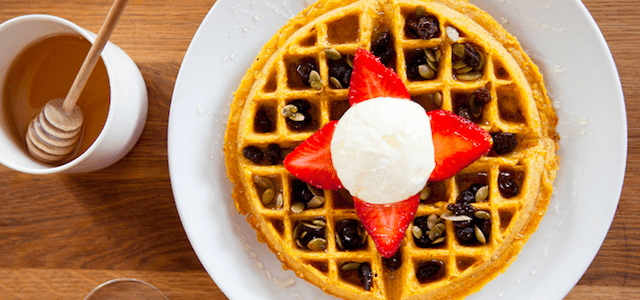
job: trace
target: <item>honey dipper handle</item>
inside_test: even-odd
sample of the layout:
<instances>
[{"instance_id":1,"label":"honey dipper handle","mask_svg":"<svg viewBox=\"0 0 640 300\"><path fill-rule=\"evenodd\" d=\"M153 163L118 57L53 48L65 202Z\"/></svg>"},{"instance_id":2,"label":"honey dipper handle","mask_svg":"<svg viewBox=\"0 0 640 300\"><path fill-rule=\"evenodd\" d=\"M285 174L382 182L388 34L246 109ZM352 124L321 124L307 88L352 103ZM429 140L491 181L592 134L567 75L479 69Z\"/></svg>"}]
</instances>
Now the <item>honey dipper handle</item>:
<instances>
[{"instance_id":1,"label":"honey dipper handle","mask_svg":"<svg viewBox=\"0 0 640 300\"><path fill-rule=\"evenodd\" d=\"M79 71L75 78L73 83L63 103L62 108L65 112L71 112L87 82L90 75L98 60L99 59L103 49L110 37L128 1L129 0L115 0L106 18Z\"/></svg>"}]
</instances>

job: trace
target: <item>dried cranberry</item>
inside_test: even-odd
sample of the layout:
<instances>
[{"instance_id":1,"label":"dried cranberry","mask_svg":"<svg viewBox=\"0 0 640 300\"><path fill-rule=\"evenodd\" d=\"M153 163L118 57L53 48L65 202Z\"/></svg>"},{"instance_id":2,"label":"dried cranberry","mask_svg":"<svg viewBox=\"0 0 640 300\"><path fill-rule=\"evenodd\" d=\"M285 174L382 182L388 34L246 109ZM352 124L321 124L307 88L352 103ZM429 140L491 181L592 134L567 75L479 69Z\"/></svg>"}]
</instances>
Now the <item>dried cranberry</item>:
<instances>
[{"instance_id":1,"label":"dried cranberry","mask_svg":"<svg viewBox=\"0 0 640 300\"><path fill-rule=\"evenodd\" d=\"M295 105L298 109L298 113L303 114L304 118L302 121L296 121L289 119L291 118L286 118L286 123L292 128L296 130L300 130L306 128L311 124L313 119L311 115L308 111L311 105L307 100L301 99L297 99L288 103Z\"/></svg>"},{"instance_id":2,"label":"dried cranberry","mask_svg":"<svg viewBox=\"0 0 640 300\"><path fill-rule=\"evenodd\" d=\"M303 84L310 86L309 80L309 76L310 72L314 70L318 70L315 60L312 58L306 57L302 59L301 59L299 63L297 65L295 69L296 73L300 78Z\"/></svg>"},{"instance_id":3,"label":"dried cranberry","mask_svg":"<svg viewBox=\"0 0 640 300\"><path fill-rule=\"evenodd\" d=\"M470 110L465 106L461 106L458 108L457 115L459 115L461 117L471 121L473 117L472 116Z\"/></svg>"},{"instance_id":4,"label":"dried cranberry","mask_svg":"<svg viewBox=\"0 0 640 300\"><path fill-rule=\"evenodd\" d=\"M511 198L517 195L519 191L518 185L513 178L513 175L509 172L500 172L498 180L498 187L500 192L502 196L506 198Z\"/></svg>"},{"instance_id":5,"label":"dried cranberry","mask_svg":"<svg viewBox=\"0 0 640 300\"><path fill-rule=\"evenodd\" d=\"M298 109L298 112L306 112L311 106L311 105L307 100L303 99L298 99L291 101L289 104L295 105Z\"/></svg>"},{"instance_id":6,"label":"dried cranberry","mask_svg":"<svg viewBox=\"0 0 640 300\"><path fill-rule=\"evenodd\" d=\"M475 232L473 227L469 226L461 228L456 228L456 235L459 241L467 244L471 243L475 241Z\"/></svg>"},{"instance_id":7,"label":"dried cranberry","mask_svg":"<svg viewBox=\"0 0 640 300\"><path fill-rule=\"evenodd\" d=\"M256 164L259 164L262 160L264 158L264 154L258 147L254 146L248 146L243 149L243 153L244 157Z\"/></svg>"},{"instance_id":8,"label":"dried cranberry","mask_svg":"<svg viewBox=\"0 0 640 300\"><path fill-rule=\"evenodd\" d=\"M361 283L362 283L365 290L368 291L372 288L373 284L373 273L371 267L368 263L362 263L359 268L358 271L359 276Z\"/></svg>"},{"instance_id":9,"label":"dried cranberry","mask_svg":"<svg viewBox=\"0 0 640 300\"><path fill-rule=\"evenodd\" d=\"M423 49L417 49L412 51L407 52L406 61L406 66L407 78L411 80L424 80L424 78L420 75L419 70L419 66L427 64L427 58L425 53Z\"/></svg>"},{"instance_id":10,"label":"dried cranberry","mask_svg":"<svg viewBox=\"0 0 640 300\"><path fill-rule=\"evenodd\" d=\"M473 183L475 184L470 185L470 186L467 190L471 191L474 195L476 194L479 189L487 185L483 184Z\"/></svg>"},{"instance_id":11,"label":"dried cranberry","mask_svg":"<svg viewBox=\"0 0 640 300\"><path fill-rule=\"evenodd\" d=\"M489 219L486 220L478 219L477 218L473 220L476 221L476 225L482 232L485 237L486 240L489 240L491 232L491 220Z\"/></svg>"},{"instance_id":12,"label":"dried cranberry","mask_svg":"<svg viewBox=\"0 0 640 300\"><path fill-rule=\"evenodd\" d=\"M514 150L518 143L516 137L516 135L512 133L507 133L502 132L498 133L493 133L491 134L493 141L493 149L498 155L502 155L510 153Z\"/></svg>"},{"instance_id":13,"label":"dried cranberry","mask_svg":"<svg viewBox=\"0 0 640 300\"><path fill-rule=\"evenodd\" d=\"M470 217L474 217L475 210L473 206L469 204L465 203L456 203L454 204L449 204L447 207L448 210L452 212L455 216L465 215Z\"/></svg>"},{"instance_id":14,"label":"dried cranberry","mask_svg":"<svg viewBox=\"0 0 640 300\"><path fill-rule=\"evenodd\" d=\"M292 196L294 200L294 201L298 201L302 202L307 203L314 197L314 195L309 188L306 183L298 179L296 179L292 181Z\"/></svg>"},{"instance_id":15,"label":"dried cranberry","mask_svg":"<svg viewBox=\"0 0 640 300\"><path fill-rule=\"evenodd\" d=\"M475 192L472 191L468 189L463 191L457 196L456 203L467 203L465 204L471 203L475 203Z\"/></svg>"},{"instance_id":16,"label":"dried cranberry","mask_svg":"<svg viewBox=\"0 0 640 300\"><path fill-rule=\"evenodd\" d=\"M487 104L491 101L491 95L489 91L484 87L480 88L475 91L476 98L475 99L475 105L479 106L483 106Z\"/></svg>"},{"instance_id":17,"label":"dried cranberry","mask_svg":"<svg viewBox=\"0 0 640 300\"><path fill-rule=\"evenodd\" d=\"M456 203L474 203L476 202L475 197L476 194L479 189L485 186L486 185L474 183L470 187L465 190L462 191L458 196L456 200Z\"/></svg>"},{"instance_id":18,"label":"dried cranberry","mask_svg":"<svg viewBox=\"0 0 640 300\"><path fill-rule=\"evenodd\" d=\"M428 231L429 230L428 225L428 216L425 215L425 216L416 217L413 222L414 227L415 226L418 226L421 230L426 231Z\"/></svg>"},{"instance_id":19,"label":"dried cranberry","mask_svg":"<svg viewBox=\"0 0 640 300\"><path fill-rule=\"evenodd\" d=\"M472 44L466 43L464 45L465 52L464 61L469 67L475 68L479 66L480 66L481 60L481 55L479 51Z\"/></svg>"},{"instance_id":20,"label":"dried cranberry","mask_svg":"<svg viewBox=\"0 0 640 300\"><path fill-rule=\"evenodd\" d=\"M382 260L385 267L391 271L395 271L399 269L401 267L402 263L402 255L400 250L398 250L394 255L389 258L387 258L383 257Z\"/></svg>"},{"instance_id":21,"label":"dried cranberry","mask_svg":"<svg viewBox=\"0 0 640 300\"><path fill-rule=\"evenodd\" d=\"M462 228L467 227L471 225L472 225L472 220L467 220L469 221L456 221L452 222L455 228Z\"/></svg>"},{"instance_id":22,"label":"dried cranberry","mask_svg":"<svg viewBox=\"0 0 640 300\"><path fill-rule=\"evenodd\" d=\"M276 165L280 163L281 157L281 149L279 145L277 144L269 144L266 151L265 150L265 155L267 159L271 165Z\"/></svg>"},{"instance_id":23,"label":"dried cranberry","mask_svg":"<svg viewBox=\"0 0 640 300\"><path fill-rule=\"evenodd\" d=\"M287 124L293 129L297 130L301 130L307 127L311 124L312 118L308 113L305 112L301 114L305 115L304 116L304 120L300 121L294 121L288 118L286 120Z\"/></svg>"},{"instance_id":24,"label":"dried cranberry","mask_svg":"<svg viewBox=\"0 0 640 300\"><path fill-rule=\"evenodd\" d=\"M433 260L422 263L417 269L416 272L416 278L422 283L432 282L438 279L443 276L444 270L444 263L440 261L436 260Z\"/></svg>"},{"instance_id":25,"label":"dried cranberry","mask_svg":"<svg viewBox=\"0 0 640 300\"><path fill-rule=\"evenodd\" d=\"M431 39L440 35L439 21L434 15L423 16L419 18L413 15L407 18L406 25L407 31L411 37L427 40Z\"/></svg>"},{"instance_id":26,"label":"dried cranberry","mask_svg":"<svg viewBox=\"0 0 640 300\"><path fill-rule=\"evenodd\" d=\"M349 65L346 60L346 56L344 56L338 60L330 60L329 65L329 76L337 79L340 83L343 88L348 88L349 86L352 69Z\"/></svg>"},{"instance_id":27,"label":"dried cranberry","mask_svg":"<svg viewBox=\"0 0 640 300\"><path fill-rule=\"evenodd\" d=\"M312 240L318 238L322 238L324 239L326 235L325 231L325 227L317 226L306 226L302 225L297 233L300 235L295 237L295 238L300 241L302 245L306 245Z\"/></svg>"},{"instance_id":28,"label":"dried cranberry","mask_svg":"<svg viewBox=\"0 0 640 300\"><path fill-rule=\"evenodd\" d=\"M428 216L419 216L421 217L416 217L413 222L413 225L416 226L421 229L422 233L423 233L420 238L415 238L417 237L413 236L415 244L419 247L422 248L428 248L433 246L432 242L428 236L427 232L430 230L428 226Z\"/></svg>"},{"instance_id":29,"label":"dried cranberry","mask_svg":"<svg viewBox=\"0 0 640 300\"><path fill-rule=\"evenodd\" d=\"M254 130L257 132L262 133L266 133L271 131L272 129L272 123L266 112L264 110L260 110L256 112L256 113L254 121Z\"/></svg>"},{"instance_id":30,"label":"dried cranberry","mask_svg":"<svg viewBox=\"0 0 640 300\"><path fill-rule=\"evenodd\" d=\"M382 64L387 65L395 57L395 53L392 41L392 37L388 30L383 31L373 42L371 47L371 51L375 56L379 57Z\"/></svg>"},{"instance_id":31,"label":"dried cranberry","mask_svg":"<svg viewBox=\"0 0 640 300\"><path fill-rule=\"evenodd\" d=\"M364 228L362 226L358 221L351 219L346 219L340 221L336 223L336 228L337 236L336 238L340 239L338 243L342 246L342 250L353 250L359 248L362 244L362 238L361 233L364 232Z\"/></svg>"}]
</instances>

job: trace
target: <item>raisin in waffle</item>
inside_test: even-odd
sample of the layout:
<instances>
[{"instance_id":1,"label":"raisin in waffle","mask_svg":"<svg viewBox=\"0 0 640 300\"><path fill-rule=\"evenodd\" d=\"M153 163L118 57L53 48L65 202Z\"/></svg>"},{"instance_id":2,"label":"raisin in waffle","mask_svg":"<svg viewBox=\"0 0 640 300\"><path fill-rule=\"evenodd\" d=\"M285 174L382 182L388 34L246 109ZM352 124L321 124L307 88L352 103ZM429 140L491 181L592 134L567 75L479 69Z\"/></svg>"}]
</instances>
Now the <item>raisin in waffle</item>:
<instances>
[{"instance_id":1,"label":"raisin in waffle","mask_svg":"<svg viewBox=\"0 0 640 300\"><path fill-rule=\"evenodd\" d=\"M458 299L473 293L508 267L539 223L548 204L558 163L556 126L557 120L538 70L513 37L487 14L463 0L335 1L318 1L292 19L265 45L241 83L231 107L224 148L228 175L234 185L233 196L237 208L257 231L258 239L265 242L287 268L331 294L348 299ZM282 165L282 157L328 122L339 118L350 105L347 98L352 56L358 48L368 49L398 73L414 100L428 110L443 108L471 120L492 134L494 145L492 150L451 178L441 182L429 182L420 195L422 201L397 254L389 259L382 258L357 217L351 198L346 190L318 190L292 176Z\"/></svg>"}]
</instances>

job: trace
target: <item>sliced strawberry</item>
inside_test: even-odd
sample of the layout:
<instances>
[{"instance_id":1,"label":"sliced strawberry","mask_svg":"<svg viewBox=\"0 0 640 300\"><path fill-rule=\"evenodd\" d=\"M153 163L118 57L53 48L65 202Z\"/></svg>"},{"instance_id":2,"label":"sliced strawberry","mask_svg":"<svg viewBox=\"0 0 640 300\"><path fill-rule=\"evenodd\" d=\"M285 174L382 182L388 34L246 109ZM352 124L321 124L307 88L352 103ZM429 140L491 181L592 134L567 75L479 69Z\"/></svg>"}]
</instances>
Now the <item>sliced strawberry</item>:
<instances>
[{"instance_id":1,"label":"sliced strawberry","mask_svg":"<svg viewBox=\"0 0 640 300\"><path fill-rule=\"evenodd\" d=\"M392 70L384 66L377 57L365 49L359 48L355 54L353 64L353 70L351 75L349 93L349 101L351 105L370 99L380 97L389 97L410 99L410 95L406 87L396 73Z\"/></svg>"},{"instance_id":2,"label":"sliced strawberry","mask_svg":"<svg viewBox=\"0 0 640 300\"><path fill-rule=\"evenodd\" d=\"M330 148L331 140L337 121L331 121L295 148L291 153L287 155L283 162L286 169L296 177L320 189L333 190L339 189L343 187L337 176L337 173L333 166L331 158Z\"/></svg>"},{"instance_id":3,"label":"sliced strawberry","mask_svg":"<svg viewBox=\"0 0 640 300\"><path fill-rule=\"evenodd\" d=\"M442 181L452 176L485 154L491 149L493 141L490 136L485 130L468 120L445 110L435 110L427 112L430 119L431 128L435 151L435 168L431 174L429 181Z\"/></svg>"},{"instance_id":4,"label":"sliced strawberry","mask_svg":"<svg viewBox=\"0 0 640 300\"><path fill-rule=\"evenodd\" d=\"M417 194L405 200L396 203L386 204L373 204L366 202L354 197L354 204L357 214L368 233L372 238L375 243L380 254L384 257L388 258L394 255L399 248L407 228L412 221L417 210L420 200Z\"/></svg>"}]
</instances>

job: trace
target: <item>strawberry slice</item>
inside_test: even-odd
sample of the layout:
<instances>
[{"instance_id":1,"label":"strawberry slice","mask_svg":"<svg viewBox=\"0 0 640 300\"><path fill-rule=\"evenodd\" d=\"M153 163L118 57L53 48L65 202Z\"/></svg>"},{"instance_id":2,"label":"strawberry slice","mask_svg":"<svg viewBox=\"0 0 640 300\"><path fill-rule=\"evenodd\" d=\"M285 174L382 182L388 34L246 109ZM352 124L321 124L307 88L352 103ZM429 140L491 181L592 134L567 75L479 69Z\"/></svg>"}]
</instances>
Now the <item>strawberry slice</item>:
<instances>
[{"instance_id":1,"label":"strawberry slice","mask_svg":"<svg viewBox=\"0 0 640 300\"><path fill-rule=\"evenodd\" d=\"M417 194L403 201L389 204L372 204L353 197L355 209L365 228L375 243L380 254L384 257L388 258L394 255L399 248L407 228L413 219L417 210L420 200Z\"/></svg>"},{"instance_id":2,"label":"strawberry slice","mask_svg":"<svg viewBox=\"0 0 640 300\"><path fill-rule=\"evenodd\" d=\"M338 178L337 173L333 166L330 150L331 139L337 123L337 121L331 121L324 126L318 131L304 141L289 154L286 157L283 162L286 169L296 177L320 189L333 190L343 188L342 184Z\"/></svg>"},{"instance_id":3,"label":"strawberry slice","mask_svg":"<svg viewBox=\"0 0 640 300\"><path fill-rule=\"evenodd\" d=\"M439 109L427 112L430 119L431 128L435 151L435 161L436 165L428 181L442 181L452 176L485 154L491 149L493 141L489 134L483 129L472 122L448 111Z\"/></svg>"},{"instance_id":4,"label":"strawberry slice","mask_svg":"<svg viewBox=\"0 0 640 300\"><path fill-rule=\"evenodd\" d=\"M359 48L355 54L353 64L353 70L351 75L349 93L348 95L350 104L353 105L366 100L381 97L388 97L410 99L410 94L397 74L392 70L386 67L380 62L379 58L363 48Z\"/></svg>"}]
</instances>

